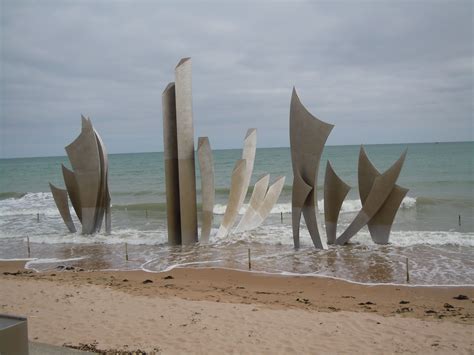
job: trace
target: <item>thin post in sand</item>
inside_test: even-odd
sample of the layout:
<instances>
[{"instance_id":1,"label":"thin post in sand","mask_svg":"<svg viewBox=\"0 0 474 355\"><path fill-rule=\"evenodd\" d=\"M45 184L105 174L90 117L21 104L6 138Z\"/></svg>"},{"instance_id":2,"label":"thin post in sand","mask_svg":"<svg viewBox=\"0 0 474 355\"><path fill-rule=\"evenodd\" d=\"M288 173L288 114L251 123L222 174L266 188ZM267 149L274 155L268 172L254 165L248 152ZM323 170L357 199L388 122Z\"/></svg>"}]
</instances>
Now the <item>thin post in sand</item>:
<instances>
[{"instance_id":1,"label":"thin post in sand","mask_svg":"<svg viewBox=\"0 0 474 355\"><path fill-rule=\"evenodd\" d=\"M251 251L249 247L248 250L248 269L251 270Z\"/></svg>"},{"instance_id":2,"label":"thin post in sand","mask_svg":"<svg viewBox=\"0 0 474 355\"><path fill-rule=\"evenodd\" d=\"M129 261L128 250L128 245L129 244L125 243L125 257L126 261Z\"/></svg>"},{"instance_id":3,"label":"thin post in sand","mask_svg":"<svg viewBox=\"0 0 474 355\"><path fill-rule=\"evenodd\" d=\"M409 271L409 266L408 257L406 257L406 282L408 283L410 282Z\"/></svg>"},{"instance_id":4,"label":"thin post in sand","mask_svg":"<svg viewBox=\"0 0 474 355\"><path fill-rule=\"evenodd\" d=\"M283 212L281 212L281 223L283 223Z\"/></svg>"},{"instance_id":5,"label":"thin post in sand","mask_svg":"<svg viewBox=\"0 0 474 355\"><path fill-rule=\"evenodd\" d=\"M40 215L41 214L37 213L37 223L41 222L40 221Z\"/></svg>"},{"instance_id":6,"label":"thin post in sand","mask_svg":"<svg viewBox=\"0 0 474 355\"><path fill-rule=\"evenodd\" d=\"M458 215L458 225L461 226L461 215Z\"/></svg>"},{"instance_id":7,"label":"thin post in sand","mask_svg":"<svg viewBox=\"0 0 474 355\"><path fill-rule=\"evenodd\" d=\"M30 249L30 243L29 236L27 236L27 249L28 257L29 259L31 254Z\"/></svg>"}]
</instances>

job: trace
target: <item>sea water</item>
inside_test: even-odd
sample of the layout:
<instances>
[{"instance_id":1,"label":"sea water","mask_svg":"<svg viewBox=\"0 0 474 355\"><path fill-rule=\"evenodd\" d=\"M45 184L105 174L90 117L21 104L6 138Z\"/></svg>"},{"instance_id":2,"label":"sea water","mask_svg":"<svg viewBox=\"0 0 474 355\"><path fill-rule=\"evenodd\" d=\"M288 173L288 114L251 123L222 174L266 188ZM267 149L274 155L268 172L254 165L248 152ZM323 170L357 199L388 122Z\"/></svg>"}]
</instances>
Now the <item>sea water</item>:
<instances>
[{"instance_id":1,"label":"sea water","mask_svg":"<svg viewBox=\"0 0 474 355\"><path fill-rule=\"evenodd\" d=\"M0 159L0 259L27 258L27 236L30 242L31 260L27 266L37 270L49 270L60 264L70 263L87 269L142 269L148 271L162 271L178 266L248 269L248 249L251 249L252 270L273 273L329 276L367 283L406 283L406 262L408 261L411 284L474 284L474 181L473 168L474 142L441 143L370 145L365 146L368 156L381 173L390 167L408 147L408 155L397 184L410 189L395 218L389 245L382 246L373 244L367 228L363 228L347 246L330 246L327 251L315 250L302 218L301 249L294 250L291 223L291 201L292 171L289 148L261 148L257 150L251 186L261 176L268 173L272 182L280 175L286 176L285 186L268 219L258 229L217 239L211 235L210 244L185 247L171 247L167 245L166 206L163 153L109 154L109 181L112 200L112 234L85 235L68 233L56 207L48 186L48 182L64 188L60 164L70 167L67 157ZM357 169L359 146L327 146L324 151L320 166L317 194L321 237L325 239L323 205L323 189L326 161L330 160L335 172L352 187L343 204L338 225L338 234L342 233L361 208L357 185ZM236 150L214 150L216 194L213 234L217 231L226 207L232 169L243 152ZM196 163L197 175L198 207L201 201L199 168ZM128 246L129 260L125 261L125 242ZM81 226L70 208L79 232ZM244 204L239 217L246 211ZM250 199L251 187L245 200Z\"/></svg>"}]
</instances>

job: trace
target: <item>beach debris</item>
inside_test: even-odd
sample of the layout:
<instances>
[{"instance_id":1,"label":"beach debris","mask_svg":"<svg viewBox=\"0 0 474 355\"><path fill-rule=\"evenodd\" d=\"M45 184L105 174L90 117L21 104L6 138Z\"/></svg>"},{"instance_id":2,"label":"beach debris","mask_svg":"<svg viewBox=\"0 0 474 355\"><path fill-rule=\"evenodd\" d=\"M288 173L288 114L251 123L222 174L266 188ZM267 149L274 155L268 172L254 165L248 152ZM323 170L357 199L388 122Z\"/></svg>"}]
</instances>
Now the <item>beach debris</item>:
<instances>
[{"instance_id":1,"label":"beach debris","mask_svg":"<svg viewBox=\"0 0 474 355\"><path fill-rule=\"evenodd\" d=\"M123 279L122 282L128 282L130 280L126 279Z\"/></svg>"},{"instance_id":2,"label":"beach debris","mask_svg":"<svg viewBox=\"0 0 474 355\"><path fill-rule=\"evenodd\" d=\"M7 275L16 276L24 274L31 274L34 272L27 270L25 271L8 272L3 272L3 275Z\"/></svg>"},{"instance_id":3,"label":"beach debris","mask_svg":"<svg viewBox=\"0 0 474 355\"><path fill-rule=\"evenodd\" d=\"M452 309L455 307L451 305L452 304L446 303L444 304L444 308L448 309Z\"/></svg>"},{"instance_id":4,"label":"beach debris","mask_svg":"<svg viewBox=\"0 0 474 355\"><path fill-rule=\"evenodd\" d=\"M307 305L311 304L312 303L308 300L310 299L302 298L303 299L297 298L296 301Z\"/></svg>"},{"instance_id":5,"label":"beach debris","mask_svg":"<svg viewBox=\"0 0 474 355\"><path fill-rule=\"evenodd\" d=\"M465 295L460 294L457 296L453 297L453 299L460 300L469 300L469 297Z\"/></svg>"},{"instance_id":6,"label":"beach debris","mask_svg":"<svg viewBox=\"0 0 474 355\"><path fill-rule=\"evenodd\" d=\"M396 310L396 313L403 313L412 312L413 310L412 308L408 307L403 307L401 308Z\"/></svg>"},{"instance_id":7,"label":"beach debris","mask_svg":"<svg viewBox=\"0 0 474 355\"><path fill-rule=\"evenodd\" d=\"M340 311L340 308L332 307L334 306L329 306L328 309L332 311L336 311L334 312L339 311Z\"/></svg>"},{"instance_id":8,"label":"beach debris","mask_svg":"<svg viewBox=\"0 0 474 355\"><path fill-rule=\"evenodd\" d=\"M360 306L367 305L375 305L377 304L370 301L368 301L364 303L365 302L362 302L357 305L362 305Z\"/></svg>"},{"instance_id":9,"label":"beach debris","mask_svg":"<svg viewBox=\"0 0 474 355\"><path fill-rule=\"evenodd\" d=\"M149 279L144 280L142 283L145 284L153 283L153 281Z\"/></svg>"},{"instance_id":10,"label":"beach debris","mask_svg":"<svg viewBox=\"0 0 474 355\"><path fill-rule=\"evenodd\" d=\"M166 276L162 279L168 280L171 279L174 279L174 277L170 275Z\"/></svg>"},{"instance_id":11,"label":"beach debris","mask_svg":"<svg viewBox=\"0 0 474 355\"><path fill-rule=\"evenodd\" d=\"M402 300L398 303L401 304L408 304L411 302L403 300Z\"/></svg>"},{"instance_id":12,"label":"beach debris","mask_svg":"<svg viewBox=\"0 0 474 355\"><path fill-rule=\"evenodd\" d=\"M152 352L147 353L147 352L139 349L133 350L109 349L103 349L97 348L99 342L95 341L91 343L79 343L78 345L74 345L70 343L63 343L63 347L94 353L103 354L126 355L141 355L154 354L158 353L162 351L160 347L155 347ZM126 344L124 347L128 347Z\"/></svg>"},{"instance_id":13,"label":"beach debris","mask_svg":"<svg viewBox=\"0 0 474 355\"><path fill-rule=\"evenodd\" d=\"M428 309L430 310L426 310L425 313L426 314L436 314L438 313L434 310Z\"/></svg>"}]
</instances>

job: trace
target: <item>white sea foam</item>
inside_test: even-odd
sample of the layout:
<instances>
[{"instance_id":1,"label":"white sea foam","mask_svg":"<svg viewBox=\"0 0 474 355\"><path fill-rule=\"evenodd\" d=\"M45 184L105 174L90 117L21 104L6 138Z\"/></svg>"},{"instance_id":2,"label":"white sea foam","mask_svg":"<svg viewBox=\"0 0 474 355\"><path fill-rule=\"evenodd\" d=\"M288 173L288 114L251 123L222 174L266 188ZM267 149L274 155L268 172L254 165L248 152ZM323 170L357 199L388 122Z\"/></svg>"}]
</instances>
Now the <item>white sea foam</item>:
<instances>
[{"instance_id":1,"label":"white sea foam","mask_svg":"<svg viewBox=\"0 0 474 355\"><path fill-rule=\"evenodd\" d=\"M39 213L43 215L51 216L60 215L56 207L51 193L39 192L34 193L28 193L20 198L9 198L0 201L0 216L31 215L35 215Z\"/></svg>"},{"instance_id":2,"label":"white sea foam","mask_svg":"<svg viewBox=\"0 0 474 355\"><path fill-rule=\"evenodd\" d=\"M341 213L353 213L357 212L362 208L360 200L356 199L357 200L345 200L341 208ZM282 203L276 204L273 208L271 212L273 214L278 214L282 213L287 214L291 213L291 202L286 203ZM401 207L403 209L408 209L412 208L416 206L416 198L406 196L402 202ZM227 206L223 204L216 204L214 207L214 214L219 215L223 215L225 212ZM318 200L319 212L323 214L324 199ZM243 215L248 207L248 205L246 204L240 208L239 214Z\"/></svg>"},{"instance_id":3,"label":"white sea foam","mask_svg":"<svg viewBox=\"0 0 474 355\"><path fill-rule=\"evenodd\" d=\"M146 231L129 228L113 230L111 234L100 233L93 235L83 235L79 232L75 233L44 235L30 236L30 242L34 243L51 244L61 244L65 243L78 244L120 244L127 243L133 245L155 245L167 242L167 238L166 233L158 231Z\"/></svg>"}]
</instances>

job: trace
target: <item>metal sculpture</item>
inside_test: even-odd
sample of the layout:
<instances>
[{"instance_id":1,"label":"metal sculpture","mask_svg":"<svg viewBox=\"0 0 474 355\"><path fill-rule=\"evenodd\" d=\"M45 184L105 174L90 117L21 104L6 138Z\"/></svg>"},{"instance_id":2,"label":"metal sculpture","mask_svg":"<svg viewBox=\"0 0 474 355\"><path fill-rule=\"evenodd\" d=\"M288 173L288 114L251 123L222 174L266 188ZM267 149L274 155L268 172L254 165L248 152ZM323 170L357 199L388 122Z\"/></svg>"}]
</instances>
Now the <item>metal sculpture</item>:
<instances>
[{"instance_id":1,"label":"metal sculpture","mask_svg":"<svg viewBox=\"0 0 474 355\"><path fill-rule=\"evenodd\" d=\"M168 84L162 94L163 127L164 157L165 172L167 219L168 237L168 243L171 245L181 245L181 230L180 211L179 176L177 138L176 115L175 83L173 82Z\"/></svg>"},{"instance_id":2,"label":"metal sculpture","mask_svg":"<svg viewBox=\"0 0 474 355\"><path fill-rule=\"evenodd\" d=\"M53 198L62 218L68 229L71 233L75 233L76 229L70 213L68 201L68 196L66 190L55 187L53 184L49 183L50 189L52 193Z\"/></svg>"},{"instance_id":3,"label":"metal sculpture","mask_svg":"<svg viewBox=\"0 0 474 355\"><path fill-rule=\"evenodd\" d=\"M253 170L256 152L257 131L255 128L247 129L246 137L245 135L242 155L242 159L246 159L246 174L244 177L243 185L243 189L238 203L238 210L242 207L247 194Z\"/></svg>"},{"instance_id":4,"label":"metal sculpture","mask_svg":"<svg viewBox=\"0 0 474 355\"><path fill-rule=\"evenodd\" d=\"M101 181L101 170L98 145L94 130L91 121L82 116L82 130L79 136L69 145L65 148L73 169L76 180L79 187L79 198L81 202L82 234L93 234L97 231L96 210L98 203L99 192Z\"/></svg>"},{"instance_id":5,"label":"metal sculpture","mask_svg":"<svg viewBox=\"0 0 474 355\"><path fill-rule=\"evenodd\" d=\"M385 201L377 212L367 224L373 241L377 244L387 244L389 240L389 237L392 225L397 212L404 198L409 190L405 188L395 185ZM359 185L359 193L362 204L364 204L376 178L381 175L380 173L370 161L363 147L361 146L359 157L358 177Z\"/></svg>"},{"instance_id":6,"label":"metal sculpture","mask_svg":"<svg viewBox=\"0 0 474 355\"><path fill-rule=\"evenodd\" d=\"M94 128L90 119L81 115L82 125L81 133L72 143L65 147L68 156L72 166L72 171L62 165L62 172L66 187L66 190L59 189L50 184L54 199L66 225L71 232L75 232L75 227L70 214L66 196L69 195L73 207L79 220L82 224L82 234L93 234L100 231L102 223L105 217L105 227L106 233L110 233L111 229L110 196L108 185L108 159L106 149L100 136Z\"/></svg>"},{"instance_id":7,"label":"metal sculpture","mask_svg":"<svg viewBox=\"0 0 474 355\"><path fill-rule=\"evenodd\" d=\"M212 152L208 137L199 137L198 142L198 150L197 148L201 179L201 193L202 215L201 228L200 243L208 243L213 220L213 212L215 195L214 178L214 168Z\"/></svg>"},{"instance_id":8,"label":"metal sculpture","mask_svg":"<svg viewBox=\"0 0 474 355\"><path fill-rule=\"evenodd\" d=\"M81 206L80 201L79 190L75 176L73 171L70 170L62 164L62 168L63 178L65 183L66 189L70 199L75 212L79 220L82 221Z\"/></svg>"},{"instance_id":9,"label":"metal sculpture","mask_svg":"<svg viewBox=\"0 0 474 355\"><path fill-rule=\"evenodd\" d=\"M177 146L179 178L180 218L181 230L181 243L186 245L198 242L197 221L196 190L195 175L194 146L194 133L192 109L191 58L182 58L175 69L175 88L176 110Z\"/></svg>"},{"instance_id":10,"label":"metal sculpture","mask_svg":"<svg viewBox=\"0 0 474 355\"><path fill-rule=\"evenodd\" d=\"M350 189L350 186L346 184L343 180L339 178L333 169L329 161L327 161L325 177L324 194L324 205L325 223L327 239L327 244L334 244L336 240L337 228L337 223L341 207L346 196Z\"/></svg>"},{"instance_id":11,"label":"metal sculpture","mask_svg":"<svg viewBox=\"0 0 474 355\"><path fill-rule=\"evenodd\" d=\"M239 206L240 198L245 187L245 183L247 174L247 164L245 159L239 159L236 163L232 173L230 190L229 197L224 215L220 226L218 231L216 235L217 238L221 238L226 237L232 227L239 212Z\"/></svg>"},{"instance_id":12,"label":"metal sculpture","mask_svg":"<svg viewBox=\"0 0 474 355\"><path fill-rule=\"evenodd\" d=\"M162 95L164 152L167 210L168 234L168 241L170 245L187 244L198 242L195 171L194 150L194 134L192 108L192 90L191 77L192 71L190 58L182 58L175 68L175 82L168 84Z\"/></svg>"},{"instance_id":13,"label":"metal sculpture","mask_svg":"<svg viewBox=\"0 0 474 355\"><path fill-rule=\"evenodd\" d=\"M320 160L321 156L326 140L334 126L320 120L311 114L303 105L300 101L296 92L295 88L293 88L290 110L290 141L293 172L294 177L292 195L292 223L294 244L295 248L299 248L300 244L300 238L299 238L301 214L303 214L308 229L315 247L323 249L324 247L320 237L316 216L317 210L316 206L317 200L317 179Z\"/></svg>"},{"instance_id":14,"label":"metal sculpture","mask_svg":"<svg viewBox=\"0 0 474 355\"><path fill-rule=\"evenodd\" d=\"M252 219L249 222L247 230L255 229L261 225L268 216L278 200L283 188L286 177L284 176L279 176L275 181L269 188L262 203L258 208Z\"/></svg>"},{"instance_id":15,"label":"metal sculpture","mask_svg":"<svg viewBox=\"0 0 474 355\"><path fill-rule=\"evenodd\" d=\"M344 232L336 239L336 244L341 245L345 244L364 226L372 219L382 206L392 191L398 178L406 156L407 151L405 151L397 161L386 171L382 174L376 177L375 178L369 192L366 197L361 209L354 219Z\"/></svg>"},{"instance_id":16,"label":"metal sculpture","mask_svg":"<svg viewBox=\"0 0 474 355\"><path fill-rule=\"evenodd\" d=\"M108 186L108 155L104 144L103 143L102 139L96 130L94 128L94 133L96 137L99 154L100 164L101 169L100 172L100 184L97 207L96 210L96 227L97 231L100 231L103 219L105 219L105 229L106 233L110 233L111 229L110 194Z\"/></svg>"},{"instance_id":17,"label":"metal sculpture","mask_svg":"<svg viewBox=\"0 0 474 355\"><path fill-rule=\"evenodd\" d=\"M244 139L244 144L242 154L242 159L237 162L236 166L241 161L245 161L245 169L239 170L240 177L238 181L234 182L235 167L232 175L232 179L228 202L222 223L217 233L217 237L224 237L229 233L235 223L235 221L245 199L252 174L255 157L256 147L256 129L248 129L247 133Z\"/></svg>"},{"instance_id":18,"label":"metal sculpture","mask_svg":"<svg viewBox=\"0 0 474 355\"><path fill-rule=\"evenodd\" d=\"M260 207L264 201L267 190L269 184L270 176L271 175L267 174L258 179L254 186L247 210L234 231L235 233L239 233L244 231L250 229L251 222L255 217L257 211Z\"/></svg>"}]
</instances>

